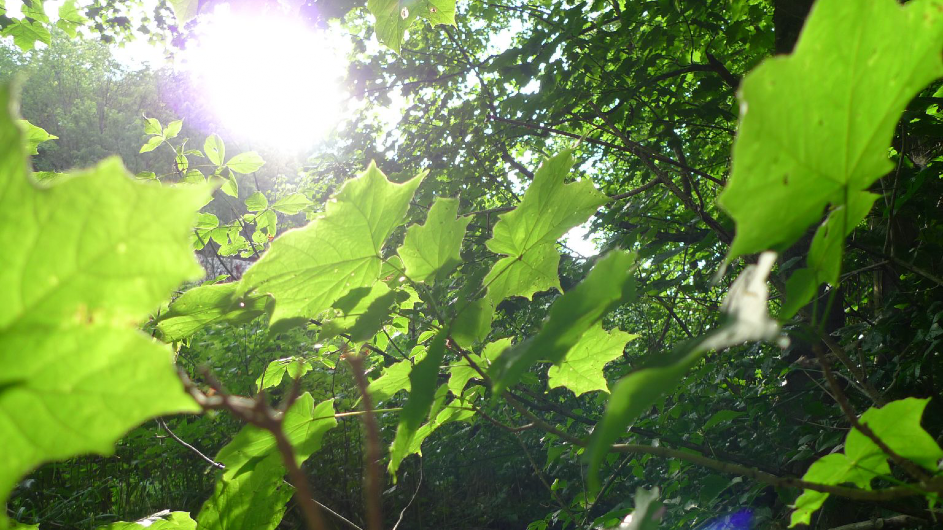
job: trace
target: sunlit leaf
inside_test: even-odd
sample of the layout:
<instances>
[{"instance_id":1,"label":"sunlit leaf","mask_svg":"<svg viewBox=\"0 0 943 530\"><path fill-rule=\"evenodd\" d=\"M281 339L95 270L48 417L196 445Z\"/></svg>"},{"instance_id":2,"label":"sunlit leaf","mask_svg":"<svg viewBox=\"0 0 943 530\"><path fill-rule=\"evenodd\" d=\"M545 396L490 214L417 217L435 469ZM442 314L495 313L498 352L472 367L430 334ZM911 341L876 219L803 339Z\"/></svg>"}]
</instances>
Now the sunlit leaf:
<instances>
[{"instance_id":1,"label":"sunlit leaf","mask_svg":"<svg viewBox=\"0 0 943 530\"><path fill-rule=\"evenodd\" d=\"M115 440L140 422L152 416L199 409L177 379L170 350L139 331L136 326L182 282L202 274L189 245L196 214L209 192L208 188L169 189L134 181L117 159L109 159L94 168L62 179L48 189L30 181L21 131L12 118L7 88L1 87L0 100L0 241L17 241L0 254L0 400L0 435L5 449L0 452L0 501L4 500L18 479L40 463L92 452L110 455Z\"/></svg>"},{"instance_id":2,"label":"sunlit leaf","mask_svg":"<svg viewBox=\"0 0 943 530\"><path fill-rule=\"evenodd\" d=\"M211 325L224 322L235 325L248 323L261 316L272 313L275 302L271 296L254 294L244 295L237 294L237 283L205 285L189 290L171 304L169 310L156 319L158 329L162 338L169 342L183 339L190 336L197 331Z\"/></svg>"},{"instance_id":3,"label":"sunlit leaf","mask_svg":"<svg viewBox=\"0 0 943 530\"><path fill-rule=\"evenodd\" d=\"M260 192L256 191L245 200L246 207L249 212L255 212L263 210L268 207L268 201L266 197Z\"/></svg>"},{"instance_id":4,"label":"sunlit leaf","mask_svg":"<svg viewBox=\"0 0 943 530\"><path fill-rule=\"evenodd\" d=\"M422 179L422 175L403 184L392 183L372 164L361 176L347 181L334 200L328 202L324 215L300 229L287 232L273 242L268 252L247 271L242 281L244 290L255 289L260 292L271 293L277 300L272 322L288 319L314 318L329 308L338 299L353 289L372 286L379 276L382 261L381 250L386 239L403 220L413 194Z\"/></svg>"},{"instance_id":5,"label":"sunlit leaf","mask_svg":"<svg viewBox=\"0 0 943 530\"><path fill-rule=\"evenodd\" d=\"M149 530L196 530L196 523L187 512L174 512L164 511L141 519L134 522L118 522L103 527L99 530L140 530L146 528Z\"/></svg>"},{"instance_id":6,"label":"sunlit leaf","mask_svg":"<svg viewBox=\"0 0 943 530\"><path fill-rule=\"evenodd\" d=\"M59 17L55 25L63 30L69 37L74 38L77 34L77 29L87 22L86 18L80 14L76 5L75 0L68 0L60 6L58 13Z\"/></svg>"},{"instance_id":7,"label":"sunlit leaf","mask_svg":"<svg viewBox=\"0 0 943 530\"><path fill-rule=\"evenodd\" d=\"M493 230L493 236L485 243L490 251L507 256L496 263L484 280L484 284L488 286L488 296L495 305L510 296L532 297L535 292L551 289L560 290L558 274L559 255L555 246L556 241L570 229L586 221L608 199L587 180L566 184L564 182L574 163L571 150L564 150L559 154L543 162L537 171L520 204L512 211L501 215Z\"/></svg>"},{"instance_id":8,"label":"sunlit leaf","mask_svg":"<svg viewBox=\"0 0 943 530\"><path fill-rule=\"evenodd\" d=\"M465 359L461 359L451 366L448 386L449 390L457 397L461 396L468 382L472 379L480 379L480 375L476 369ZM487 344L480 355L470 353L469 357L479 369L487 371L492 361L497 358L499 354L511 345L511 338L504 338Z\"/></svg>"},{"instance_id":9,"label":"sunlit leaf","mask_svg":"<svg viewBox=\"0 0 943 530\"><path fill-rule=\"evenodd\" d=\"M16 45L23 51L29 51L33 49L36 42L41 42L48 45L51 41L51 35L48 30L41 22L26 20L13 20L9 25L4 28L0 35L5 36L12 36Z\"/></svg>"},{"instance_id":10,"label":"sunlit leaf","mask_svg":"<svg viewBox=\"0 0 943 530\"><path fill-rule=\"evenodd\" d=\"M429 414L435 395L439 370L445 353L447 336L445 332L439 332L429 345L428 353L422 360L415 365L409 375L411 389L408 400L401 413L396 433L390 452L390 461L389 468L390 474L395 476L396 471L403 458L409 454L417 431L424 420Z\"/></svg>"},{"instance_id":11,"label":"sunlit leaf","mask_svg":"<svg viewBox=\"0 0 943 530\"><path fill-rule=\"evenodd\" d=\"M578 343L569 349L562 361L548 370L548 388L566 387L573 391L577 396L595 390L609 392L603 369L606 364L622 356L626 343L639 336L617 330L605 331L599 323L583 334Z\"/></svg>"},{"instance_id":12,"label":"sunlit leaf","mask_svg":"<svg viewBox=\"0 0 943 530\"><path fill-rule=\"evenodd\" d=\"M289 215L295 215L312 204L314 203L302 194L296 193L284 197L275 202L271 207L276 211Z\"/></svg>"},{"instance_id":13,"label":"sunlit leaf","mask_svg":"<svg viewBox=\"0 0 943 530\"><path fill-rule=\"evenodd\" d=\"M287 357L289 358L278 359L269 363L262 375L256 381L256 386L259 391L279 386L286 375L293 380L299 378L313 369L309 361L301 357Z\"/></svg>"},{"instance_id":14,"label":"sunlit leaf","mask_svg":"<svg viewBox=\"0 0 943 530\"><path fill-rule=\"evenodd\" d=\"M163 136L167 139L171 139L176 137L179 133L181 129L183 124L183 120L176 120L171 122L164 128L163 132Z\"/></svg>"},{"instance_id":15,"label":"sunlit leaf","mask_svg":"<svg viewBox=\"0 0 943 530\"><path fill-rule=\"evenodd\" d=\"M206 138L204 145L204 152L208 160L216 166L221 166L225 157L225 145L222 139L214 134Z\"/></svg>"},{"instance_id":16,"label":"sunlit leaf","mask_svg":"<svg viewBox=\"0 0 943 530\"><path fill-rule=\"evenodd\" d=\"M25 120L17 120L18 125L20 126L24 133L27 146L27 153L31 155L38 155L38 147L41 143L52 140L58 139L58 137L49 133L41 127L36 126Z\"/></svg>"},{"instance_id":17,"label":"sunlit leaf","mask_svg":"<svg viewBox=\"0 0 943 530\"><path fill-rule=\"evenodd\" d=\"M139 153L146 153L154 150L162 144L164 140L162 136L153 136L140 148Z\"/></svg>"},{"instance_id":18,"label":"sunlit leaf","mask_svg":"<svg viewBox=\"0 0 943 530\"><path fill-rule=\"evenodd\" d=\"M908 101L929 83L943 74L939 50L943 47L943 15L936 1L918 0L902 5L894 0L819 0L810 14L792 55L769 58L744 78L740 86L741 120L733 153L731 180L718 201L736 221L737 231L727 259L768 249L783 249L798 239L807 228L819 221L827 204L842 205L847 197L865 189L893 167L886 155L895 127ZM783 101L800 102L784 112Z\"/></svg>"},{"instance_id":19,"label":"sunlit leaf","mask_svg":"<svg viewBox=\"0 0 943 530\"><path fill-rule=\"evenodd\" d=\"M145 118L145 125L144 130L145 134L151 135L162 136L162 127L158 119L154 118Z\"/></svg>"},{"instance_id":20,"label":"sunlit leaf","mask_svg":"<svg viewBox=\"0 0 943 530\"><path fill-rule=\"evenodd\" d=\"M932 436L923 429L919 423L929 399L908 398L889 403L881 408L869 408L858 420L865 425L895 453L914 462L930 471L936 471L943 452ZM834 453L821 458L812 464L802 479L810 482L831 485L851 483L860 488L870 489L872 480L877 477L890 475L889 457L868 437L855 428L846 435L844 453ZM811 490L804 490L793 506L790 526L801 524L810 524L812 514L820 508L830 494Z\"/></svg>"},{"instance_id":21,"label":"sunlit leaf","mask_svg":"<svg viewBox=\"0 0 943 530\"><path fill-rule=\"evenodd\" d=\"M393 306L396 302L399 292L391 290L384 282L377 282L370 288L359 288L352 291L334 303L333 307L337 310L338 314L323 324L321 334L322 338L333 337L345 332L352 341L364 341L374 336L388 319Z\"/></svg>"},{"instance_id":22,"label":"sunlit leaf","mask_svg":"<svg viewBox=\"0 0 943 530\"><path fill-rule=\"evenodd\" d=\"M429 282L446 277L461 261L460 252L463 238L471 217L456 217L460 200L440 198L432 206L423 225L412 225L407 231L404 244L397 250L405 265L407 277L418 282Z\"/></svg>"},{"instance_id":23,"label":"sunlit leaf","mask_svg":"<svg viewBox=\"0 0 943 530\"><path fill-rule=\"evenodd\" d=\"M232 157L226 164L227 167L234 172L241 174L246 174L254 172L261 168L265 163L263 159L255 152L245 152Z\"/></svg>"},{"instance_id":24,"label":"sunlit leaf","mask_svg":"<svg viewBox=\"0 0 943 530\"><path fill-rule=\"evenodd\" d=\"M375 29L378 40L398 53L400 52L405 32L419 18L426 20L431 24L455 25L455 0L368 0L367 7L376 19Z\"/></svg>"},{"instance_id":25,"label":"sunlit leaf","mask_svg":"<svg viewBox=\"0 0 943 530\"><path fill-rule=\"evenodd\" d=\"M555 301L543 326L536 336L515 345L507 350L494 362L489 373L498 392L516 383L528 368L539 361L559 363L570 349L577 345L587 331L600 322L603 316L616 307L633 299L636 294L634 276L635 254L622 251L612 251L598 261L587 277L582 282Z\"/></svg>"}]
</instances>

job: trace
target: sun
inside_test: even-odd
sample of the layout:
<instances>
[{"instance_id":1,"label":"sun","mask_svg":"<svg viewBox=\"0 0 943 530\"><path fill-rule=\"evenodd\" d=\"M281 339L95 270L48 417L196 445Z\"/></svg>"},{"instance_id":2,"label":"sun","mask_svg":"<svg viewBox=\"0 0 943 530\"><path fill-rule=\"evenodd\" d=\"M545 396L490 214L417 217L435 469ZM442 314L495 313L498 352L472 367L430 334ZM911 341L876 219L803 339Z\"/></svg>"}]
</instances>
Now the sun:
<instances>
[{"instance_id":1,"label":"sun","mask_svg":"<svg viewBox=\"0 0 943 530\"><path fill-rule=\"evenodd\" d=\"M187 72L214 115L215 120L225 128L246 139L272 148L297 151L312 147L332 130L341 119L347 95L342 87L347 65L340 38L328 31L314 30L295 17L276 14L253 15L231 12L225 4L201 19L195 38L181 56L180 67Z\"/></svg>"}]
</instances>

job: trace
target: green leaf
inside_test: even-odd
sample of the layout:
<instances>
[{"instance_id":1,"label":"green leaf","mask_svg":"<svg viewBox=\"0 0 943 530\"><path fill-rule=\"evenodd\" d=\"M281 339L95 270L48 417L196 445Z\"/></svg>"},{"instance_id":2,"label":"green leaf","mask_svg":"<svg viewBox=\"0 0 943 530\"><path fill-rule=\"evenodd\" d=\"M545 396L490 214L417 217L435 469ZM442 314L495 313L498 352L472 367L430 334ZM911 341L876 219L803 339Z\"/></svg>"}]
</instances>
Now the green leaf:
<instances>
[{"instance_id":1,"label":"green leaf","mask_svg":"<svg viewBox=\"0 0 943 530\"><path fill-rule=\"evenodd\" d=\"M206 138L204 145L204 151L208 160L216 166L221 166L225 157L225 146L223 140L217 135L213 134Z\"/></svg>"},{"instance_id":2,"label":"green leaf","mask_svg":"<svg viewBox=\"0 0 943 530\"><path fill-rule=\"evenodd\" d=\"M852 482L868 484L873 474L857 469L854 462L848 459L844 454L834 453L821 458L812 464L803 477L803 480L825 485L835 485L847 482ZM811 515L818 510L830 494L811 490L804 490L793 505L794 510L791 516L790 527L800 524L810 524Z\"/></svg>"},{"instance_id":3,"label":"green leaf","mask_svg":"<svg viewBox=\"0 0 943 530\"><path fill-rule=\"evenodd\" d=\"M768 317L768 293L767 279L776 260L776 253L764 252L760 256L757 264L747 266L731 286L722 308L726 317L722 325L702 337L681 344L669 354L656 354L640 369L631 373L618 382L613 389L602 421L595 427L589 446L589 482L592 490L597 491L600 485L598 473L610 445L620 437L635 420L651 408L660 397L675 388L682 377L709 351L722 349L745 342L775 339L779 333L779 324Z\"/></svg>"},{"instance_id":4,"label":"green leaf","mask_svg":"<svg viewBox=\"0 0 943 530\"><path fill-rule=\"evenodd\" d=\"M294 215L313 204L306 196L300 193L295 193L282 198L275 202L272 207L275 211L289 215Z\"/></svg>"},{"instance_id":5,"label":"green leaf","mask_svg":"<svg viewBox=\"0 0 943 530\"><path fill-rule=\"evenodd\" d=\"M246 425L215 459L226 467L217 483L213 496L204 504L197 518L198 526L201 530L228 530L250 528L257 530L273 530L283 518L286 504L294 491L283 478L286 472L274 438L270 432ZM299 465L320 448L325 432L337 425L332 399L314 406L312 396L306 393L299 397L285 415L283 428L294 449Z\"/></svg>"},{"instance_id":6,"label":"green leaf","mask_svg":"<svg viewBox=\"0 0 943 530\"><path fill-rule=\"evenodd\" d=\"M245 204L248 211L255 212L263 210L268 207L268 201L266 197L260 192L256 191L245 200Z\"/></svg>"},{"instance_id":7,"label":"green leaf","mask_svg":"<svg viewBox=\"0 0 943 530\"><path fill-rule=\"evenodd\" d=\"M577 345L587 331L601 321L602 317L611 310L635 298L636 294L634 277L635 257L632 253L621 251L612 251L598 261L587 277L573 289L556 300L550 309L549 316L537 335L510 348L497 359L489 372L498 393L517 382L525 371L538 361L559 363L570 349Z\"/></svg>"},{"instance_id":8,"label":"green leaf","mask_svg":"<svg viewBox=\"0 0 943 530\"><path fill-rule=\"evenodd\" d=\"M181 154L177 154L175 160L176 170L181 173L186 173L189 168L189 162L185 155Z\"/></svg>"},{"instance_id":9,"label":"green leaf","mask_svg":"<svg viewBox=\"0 0 943 530\"><path fill-rule=\"evenodd\" d=\"M429 282L444 279L461 261L460 252L463 238L471 217L456 217L460 200L441 198L436 200L429 212L426 221L423 225L412 225L407 231L404 243L397 251L406 267L406 276L417 282Z\"/></svg>"},{"instance_id":10,"label":"green leaf","mask_svg":"<svg viewBox=\"0 0 943 530\"><path fill-rule=\"evenodd\" d=\"M181 129L183 124L183 120L176 120L171 122L164 128L163 132L163 136L167 139L175 138L179 133Z\"/></svg>"},{"instance_id":11,"label":"green leaf","mask_svg":"<svg viewBox=\"0 0 943 530\"><path fill-rule=\"evenodd\" d=\"M346 182L334 200L328 202L324 215L300 229L287 232L273 242L269 250L243 277L243 290L256 289L260 292L271 293L277 300L272 322L288 319L317 317L337 300L353 289L372 286L379 276L382 261L381 248L395 227L402 223L412 197L424 174L402 184L392 183L372 164L362 175Z\"/></svg>"},{"instance_id":12,"label":"green leaf","mask_svg":"<svg viewBox=\"0 0 943 530\"><path fill-rule=\"evenodd\" d=\"M221 323L236 325L248 323L261 316L271 313L275 304L274 300L270 295L250 294L241 294L237 292L238 283L205 285L189 290L171 304L169 310L156 319L158 329L163 339L169 342L183 339L208 326Z\"/></svg>"},{"instance_id":13,"label":"green leaf","mask_svg":"<svg viewBox=\"0 0 943 530\"><path fill-rule=\"evenodd\" d=\"M234 174L230 174L228 179L225 179L221 187L221 191L228 195L232 197L238 198L239 193L238 188L238 183L236 179Z\"/></svg>"},{"instance_id":14,"label":"green leaf","mask_svg":"<svg viewBox=\"0 0 943 530\"><path fill-rule=\"evenodd\" d=\"M457 398L461 396L468 382L472 379L480 378L480 374L469 364L467 360L461 359L450 368L450 378L448 384L448 388ZM511 345L511 338L504 338L487 344L481 355L471 354L469 356L476 365L481 369L487 371L490 364L493 359L497 358L499 354Z\"/></svg>"},{"instance_id":15,"label":"green leaf","mask_svg":"<svg viewBox=\"0 0 943 530\"><path fill-rule=\"evenodd\" d=\"M444 331L438 333L429 346L428 353L423 360L415 365L409 375L411 389L408 400L401 413L395 437L391 449L389 468L390 474L394 476L402 460L409 454L416 433L423 421L429 414L435 396L438 374L445 352L447 335Z\"/></svg>"},{"instance_id":16,"label":"green leaf","mask_svg":"<svg viewBox=\"0 0 943 530\"><path fill-rule=\"evenodd\" d=\"M559 154L543 162L537 171L520 204L512 211L501 215L493 230L493 237L486 242L488 249L495 253L508 255L496 263L484 280L484 284L488 286L488 296L496 307L504 298L511 296L532 297L535 292L551 289L561 290L558 275L559 255L555 246L556 241L570 229L586 221L608 199L587 180L564 185L565 179L574 163L571 150L564 150Z\"/></svg>"},{"instance_id":17,"label":"green leaf","mask_svg":"<svg viewBox=\"0 0 943 530\"><path fill-rule=\"evenodd\" d=\"M144 153L149 152L154 150L162 144L164 140L162 136L151 136L148 140L140 149L139 153Z\"/></svg>"},{"instance_id":18,"label":"green leaf","mask_svg":"<svg viewBox=\"0 0 943 530\"><path fill-rule=\"evenodd\" d=\"M55 25L63 30L70 38L75 38L77 34L77 29L82 26L87 22L86 18L80 14L74 0L68 0L60 6L58 13L59 17Z\"/></svg>"},{"instance_id":19,"label":"green leaf","mask_svg":"<svg viewBox=\"0 0 943 530\"><path fill-rule=\"evenodd\" d=\"M206 184L206 179L202 172L196 169L189 169L186 173L184 177L184 182L191 184Z\"/></svg>"},{"instance_id":20,"label":"green leaf","mask_svg":"<svg viewBox=\"0 0 943 530\"><path fill-rule=\"evenodd\" d=\"M289 357L276 360L269 363L262 375L256 381L256 386L259 391L279 386L287 373L289 378L293 380L299 378L313 369L312 365L305 359L301 357Z\"/></svg>"},{"instance_id":21,"label":"green leaf","mask_svg":"<svg viewBox=\"0 0 943 530\"><path fill-rule=\"evenodd\" d=\"M111 524L101 528L101 530L139 530L145 528L152 530L196 530L196 523L187 512L173 512L163 511L141 519L135 522L119 522Z\"/></svg>"},{"instance_id":22,"label":"green leaf","mask_svg":"<svg viewBox=\"0 0 943 530\"><path fill-rule=\"evenodd\" d=\"M333 399L326 400L315 406L312 396L308 393L304 393L292 404L283 421L283 430L294 448L297 461L299 465L309 458L313 453L320 449L324 434L329 430L337 426ZM242 473L245 467L260 459L270 455L275 455L281 459L274 436L268 431L249 425L243 428L232 441L220 450L215 460L225 466L222 480L230 479Z\"/></svg>"},{"instance_id":23,"label":"green leaf","mask_svg":"<svg viewBox=\"0 0 943 530\"><path fill-rule=\"evenodd\" d=\"M25 135L27 153L31 155L38 155L38 147L41 143L52 140L58 139L58 137L49 133L42 128L34 125L26 120L16 120Z\"/></svg>"},{"instance_id":24,"label":"green leaf","mask_svg":"<svg viewBox=\"0 0 943 530\"><path fill-rule=\"evenodd\" d=\"M622 356L626 343L639 337L616 329L609 332L604 331L600 322L583 334L578 343L571 347L559 364L551 367L548 372L548 385L551 389L563 386L570 389L578 396L594 390L609 391L602 369L606 364Z\"/></svg>"},{"instance_id":25,"label":"green leaf","mask_svg":"<svg viewBox=\"0 0 943 530\"><path fill-rule=\"evenodd\" d=\"M213 494L203 505L197 517L197 525L200 530L235 530L242 529L265 530L274 530L282 520L286 510L286 505L295 491L284 479L285 469L278 454L271 454L254 461L245 467L245 472L227 479L222 478L217 481Z\"/></svg>"},{"instance_id":26,"label":"green leaf","mask_svg":"<svg viewBox=\"0 0 943 530\"><path fill-rule=\"evenodd\" d=\"M248 174L256 171L262 167L265 163L264 161L255 151L249 152L241 153L231 158L225 165L234 172L241 174Z\"/></svg>"},{"instance_id":27,"label":"green leaf","mask_svg":"<svg viewBox=\"0 0 943 530\"><path fill-rule=\"evenodd\" d=\"M425 347L418 347L412 360L403 360L383 369L383 375L371 382L368 387L368 391L376 402L385 401L402 390L410 391L410 374L413 368L413 362L419 362L425 357Z\"/></svg>"},{"instance_id":28,"label":"green leaf","mask_svg":"<svg viewBox=\"0 0 943 530\"><path fill-rule=\"evenodd\" d=\"M196 17L199 12L199 0L168 0L172 8L178 23L182 26L192 19Z\"/></svg>"},{"instance_id":29,"label":"green leaf","mask_svg":"<svg viewBox=\"0 0 943 530\"><path fill-rule=\"evenodd\" d=\"M943 457L943 451L933 438L920 426L920 421L929 399L908 398L891 402L879 409L870 407L858 420L867 426L893 451L899 455L915 462L926 469L934 472L938 470L938 463ZM883 454L876 444L855 428L847 436L845 444L845 453L850 459L860 462L867 458L869 454Z\"/></svg>"},{"instance_id":30,"label":"green leaf","mask_svg":"<svg viewBox=\"0 0 943 530\"><path fill-rule=\"evenodd\" d=\"M12 36L16 45L25 52L29 51L33 49L37 41L42 42L48 45L51 41L51 35L46 27L41 22L25 20L14 20L9 25L5 27L0 35L5 36Z\"/></svg>"},{"instance_id":31,"label":"green leaf","mask_svg":"<svg viewBox=\"0 0 943 530\"><path fill-rule=\"evenodd\" d=\"M419 18L426 20L431 24L455 25L455 0L368 0L367 7L376 19L375 29L379 42L399 53L401 48L406 30Z\"/></svg>"},{"instance_id":32,"label":"green leaf","mask_svg":"<svg viewBox=\"0 0 943 530\"><path fill-rule=\"evenodd\" d=\"M459 346L468 349L472 347L477 343L486 339L491 330L495 310L490 300L483 298L466 304L461 308L452 323L450 330L450 335Z\"/></svg>"},{"instance_id":33,"label":"green leaf","mask_svg":"<svg viewBox=\"0 0 943 530\"><path fill-rule=\"evenodd\" d=\"M847 204L839 205L830 212L826 220L818 227L812 241L807 259L808 267L796 271L786 283L786 301L780 313L780 318L790 318L812 299L818 286L824 283L837 286L840 273L845 237L866 217L878 195L868 192L857 192L848 197Z\"/></svg>"},{"instance_id":34,"label":"green leaf","mask_svg":"<svg viewBox=\"0 0 943 530\"><path fill-rule=\"evenodd\" d=\"M702 427L701 430L705 431L710 429L713 427L746 415L746 412L730 410L725 409L714 413Z\"/></svg>"},{"instance_id":35,"label":"green leaf","mask_svg":"<svg viewBox=\"0 0 943 530\"><path fill-rule=\"evenodd\" d=\"M895 0L818 0L808 18L792 55L769 58L744 78L740 86L741 120L733 152L733 167L730 182L718 200L736 222L736 235L727 259L764 250L787 248L820 219L827 204L844 205L845 198L865 189L893 167L886 154L897 123L908 101L929 83L943 74L939 50L943 47L943 14L934 0L918 0L902 6ZM802 102L784 113L783 101Z\"/></svg>"},{"instance_id":36,"label":"green leaf","mask_svg":"<svg viewBox=\"0 0 943 530\"><path fill-rule=\"evenodd\" d=\"M4 501L17 480L40 463L92 452L110 455L114 441L140 422L156 415L199 410L177 379L170 349L138 331L137 325L183 281L199 277L202 271L193 256L189 240L196 214L209 190L164 188L134 181L117 159L109 159L87 171L74 174L45 189L30 181L22 134L11 115L11 104L6 86L0 89L0 241L17 241L0 253L0 392L0 436L5 450L0 451L0 502Z\"/></svg>"},{"instance_id":37,"label":"green leaf","mask_svg":"<svg viewBox=\"0 0 943 530\"><path fill-rule=\"evenodd\" d=\"M151 135L162 136L162 127L159 121L155 118L145 118L145 125L144 130L145 134Z\"/></svg>"},{"instance_id":38,"label":"green leaf","mask_svg":"<svg viewBox=\"0 0 943 530\"><path fill-rule=\"evenodd\" d=\"M355 289L334 303L333 307L342 315L325 322L322 327L321 340L336 336L342 333L347 333L352 341L358 342L368 340L378 332L390 315L392 306L396 303L398 292L391 290L384 282L376 282L371 288L364 287Z\"/></svg>"}]
</instances>

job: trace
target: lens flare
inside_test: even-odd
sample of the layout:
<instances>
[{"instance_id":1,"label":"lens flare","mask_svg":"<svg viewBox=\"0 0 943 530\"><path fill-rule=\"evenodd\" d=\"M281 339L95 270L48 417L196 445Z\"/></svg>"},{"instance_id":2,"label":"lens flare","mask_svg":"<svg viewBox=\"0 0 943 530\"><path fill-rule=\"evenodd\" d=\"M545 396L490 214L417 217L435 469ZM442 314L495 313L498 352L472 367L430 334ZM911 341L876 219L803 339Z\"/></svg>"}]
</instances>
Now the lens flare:
<instances>
[{"instance_id":1,"label":"lens flare","mask_svg":"<svg viewBox=\"0 0 943 530\"><path fill-rule=\"evenodd\" d=\"M224 5L200 21L195 37L181 57L180 67L187 72L219 124L242 138L271 147L295 151L311 147L326 136L340 120L346 96L341 83L346 71L345 55L338 36L306 27L298 18L286 15L233 13Z\"/></svg>"}]
</instances>

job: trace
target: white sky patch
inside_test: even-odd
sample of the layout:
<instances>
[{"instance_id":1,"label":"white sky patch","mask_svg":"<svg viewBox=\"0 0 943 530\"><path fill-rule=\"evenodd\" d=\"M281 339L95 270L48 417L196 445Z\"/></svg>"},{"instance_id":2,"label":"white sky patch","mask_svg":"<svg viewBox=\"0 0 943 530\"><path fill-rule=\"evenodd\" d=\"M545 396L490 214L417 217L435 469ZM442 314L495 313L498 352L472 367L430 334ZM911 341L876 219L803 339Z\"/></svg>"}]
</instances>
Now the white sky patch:
<instances>
[{"instance_id":1,"label":"white sky patch","mask_svg":"<svg viewBox=\"0 0 943 530\"><path fill-rule=\"evenodd\" d=\"M591 257L599 254L599 247L595 241L590 237L590 221L577 226L568 231L561 239L562 243L569 249L576 253L581 257Z\"/></svg>"},{"instance_id":2,"label":"white sky patch","mask_svg":"<svg viewBox=\"0 0 943 530\"><path fill-rule=\"evenodd\" d=\"M275 14L251 16L230 12L225 4L202 20L197 39L181 55L178 67L188 72L203 89L201 96L209 102L217 118L225 127L255 142L272 148L296 152L310 148L327 136L341 120L347 95L341 84L347 70L347 53L339 34L311 29L296 17Z\"/></svg>"}]
</instances>

